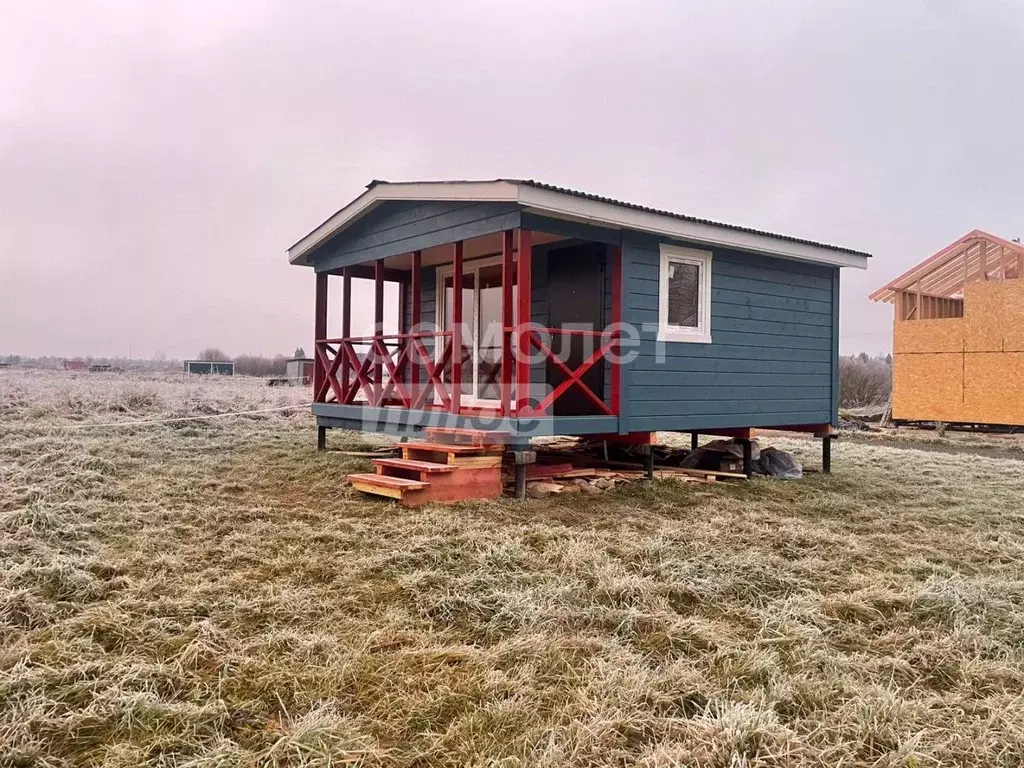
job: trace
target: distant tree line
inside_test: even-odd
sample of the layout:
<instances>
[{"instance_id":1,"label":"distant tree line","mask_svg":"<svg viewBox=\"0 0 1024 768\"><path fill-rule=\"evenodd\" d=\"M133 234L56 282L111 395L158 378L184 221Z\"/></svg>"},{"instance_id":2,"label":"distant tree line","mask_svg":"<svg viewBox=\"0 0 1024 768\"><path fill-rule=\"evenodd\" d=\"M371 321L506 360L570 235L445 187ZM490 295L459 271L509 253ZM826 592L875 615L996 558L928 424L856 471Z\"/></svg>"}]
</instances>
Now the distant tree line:
<instances>
[{"instance_id":1,"label":"distant tree line","mask_svg":"<svg viewBox=\"0 0 1024 768\"><path fill-rule=\"evenodd\" d=\"M855 356L839 356L839 407L851 408L885 404L890 400L892 388L892 355L870 357L863 352Z\"/></svg>"},{"instance_id":2,"label":"distant tree line","mask_svg":"<svg viewBox=\"0 0 1024 768\"><path fill-rule=\"evenodd\" d=\"M281 354L270 357L246 354L231 357L217 347L209 347L201 350L196 360L209 362L226 361L232 361L235 365L235 375L243 375L265 377L282 377L286 375L286 368L287 358ZM302 347L296 349L295 357L303 357Z\"/></svg>"},{"instance_id":3,"label":"distant tree line","mask_svg":"<svg viewBox=\"0 0 1024 768\"><path fill-rule=\"evenodd\" d=\"M157 351L151 359L111 357L80 356L67 358L54 356L31 357L14 354L0 355L0 363L12 366L34 367L56 369L62 368L65 360L82 360L86 366L99 365L108 365L128 371L182 371L182 362L178 360L168 360L163 351ZM218 347L207 347L200 351L195 359L206 362L223 362L230 361L235 364L235 374L262 377L282 377L286 375L287 356L279 354L272 357L245 354L232 357ZM304 358L305 354L303 348L297 347L293 357Z\"/></svg>"}]
</instances>

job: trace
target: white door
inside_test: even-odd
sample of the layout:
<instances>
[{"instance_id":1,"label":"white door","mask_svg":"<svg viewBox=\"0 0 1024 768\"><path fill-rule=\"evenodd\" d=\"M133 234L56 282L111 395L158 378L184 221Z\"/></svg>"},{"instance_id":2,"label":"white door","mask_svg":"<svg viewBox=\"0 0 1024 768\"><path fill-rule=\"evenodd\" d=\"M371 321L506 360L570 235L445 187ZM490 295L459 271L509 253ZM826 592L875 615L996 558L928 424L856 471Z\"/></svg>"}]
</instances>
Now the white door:
<instances>
[{"instance_id":1,"label":"white door","mask_svg":"<svg viewBox=\"0 0 1024 768\"><path fill-rule=\"evenodd\" d=\"M502 336L502 275L501 256L467 261L463 267L463 315L465 330L464 344L468 347L464 356L460 393L464 403L489 407L500 406L500 396ZM453 266L438 267L437 323L442 330L450 330L452 325L451 304L453 285ZM513 284L513 326L517 316L515 305L516 288ZM449 381L450 365L444 371L444 380Z\"/></svg>"}]
</instances>

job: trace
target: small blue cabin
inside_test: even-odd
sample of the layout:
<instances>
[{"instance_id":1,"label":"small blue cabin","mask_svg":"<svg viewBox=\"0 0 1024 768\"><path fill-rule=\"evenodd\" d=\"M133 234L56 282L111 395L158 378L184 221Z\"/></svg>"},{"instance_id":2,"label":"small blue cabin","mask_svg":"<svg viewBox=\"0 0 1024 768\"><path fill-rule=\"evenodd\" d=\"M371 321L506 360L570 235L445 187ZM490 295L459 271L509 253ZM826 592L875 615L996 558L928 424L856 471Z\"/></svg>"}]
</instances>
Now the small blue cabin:
<instances>
[{"instance_id":1,"label":"small blue cabin","mask_svg":"<svg viewBox=\"0 0 1024 768\"><path fill-rule=\"evenodd\" d=\"M328 427L409 435L430 427L500 431L513 448L538 435L600 435L606 439L641 443L656 430L748 437L754 427L799 430L827 437L837 420L840 269L865 269L869 253L686 216L526 180L377 182L289 249L290 263L314 268L316 279L314 405L321 447ZM373 309L373 330L353 334L353 304ZM328 335L328 306L341 309L341 335ZM329 277L341 290L328 295Z\"/></svg>"}]
</instances>

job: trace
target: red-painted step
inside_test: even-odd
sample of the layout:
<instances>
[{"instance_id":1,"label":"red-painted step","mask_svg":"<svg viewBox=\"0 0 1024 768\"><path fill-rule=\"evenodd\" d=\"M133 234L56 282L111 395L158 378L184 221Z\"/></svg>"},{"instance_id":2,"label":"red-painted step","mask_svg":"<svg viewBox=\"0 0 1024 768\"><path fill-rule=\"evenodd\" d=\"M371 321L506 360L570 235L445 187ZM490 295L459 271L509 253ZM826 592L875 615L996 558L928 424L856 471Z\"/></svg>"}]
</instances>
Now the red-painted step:
<instances>
[{"instance_id":1,"label":"red-painted step","mask_svg":"<svg viewBox=\"0 0 1024 768\"><path fill-rule=\"evenodd\" d=\"M373 459L377 474L352 474L349 479L356 490L397 500L404 506L418 506L426 503L498 498L502 493L501 468L503 445L495 436L504 437L501 433L489 433L476 430L449 430L432 434L432 441L401 443L403 458L383 458Z\"/></svg>"},{"instance_id":2,"label":"red-painted step","mask_svg":"<svg viewBox=\"0 0 1024 768\"><path fill-rule=\"evenodd\" d=\"M380 470L384 468L390 468L414 471L424 474L446 473L454 471L457 468L451 465L425 461L409 459L391 458L381 458L371 460L379 469L378 474L388 474Z\"/></svg>"},{"instance_id":3,"label":"red-painted step","mask_svg":"<svg viewBox=\"0 0 1024 768\"><path fill-rule=\"evenodd\" d=\"M348 479L355 489L365 493L387 497L404 501L408 493L419 491L428 487L429 483L422 481L376 474L365 473L349 474Z\"/></svg>"},{"instance_id":4,"label":"red-painted step","mask_svg":"<svg viewBox=\"0 0 1024 768\"><path fill-rule=\"evenodd\" d=\"M483 447L488 446L499 446L504 444L507 438L507 434L499 431L480 430L446 427L432 427L425 430L428 440L440 443L459 444Z\"/></svg>"}]
</instances>

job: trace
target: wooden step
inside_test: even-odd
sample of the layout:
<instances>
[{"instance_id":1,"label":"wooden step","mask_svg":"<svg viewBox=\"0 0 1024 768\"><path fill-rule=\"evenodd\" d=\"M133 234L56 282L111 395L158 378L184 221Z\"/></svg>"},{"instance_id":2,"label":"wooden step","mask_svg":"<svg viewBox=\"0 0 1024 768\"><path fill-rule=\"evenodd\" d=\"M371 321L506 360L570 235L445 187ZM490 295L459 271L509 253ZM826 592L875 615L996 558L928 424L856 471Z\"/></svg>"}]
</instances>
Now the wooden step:
<instances>
[{"instance_id":1,"label":"wooden step","mask_svg":"<svg viewBox=\"0 0 1024 768\"><path fill-rule=\"evenodd\" d=\"M432 427L425 430L426 435L429 440L441 443L456 444L476 446L492 446L503 445L507 438L507 434L499 431L480 430L448 427Z\"/></svg>"},{"instance_id":2,"label":"wooden step","mask_svg":"<svg viewBox=\"0 0 1024 768\"><path fill-rule=\"evenodd\" d=\"M420 480L415 480L378 474L362 473L348 475L348 479L354 489L366 493L402 500L410 492L416 492L428 487L430 483Z\"/></svg>"},{"instance_id":3,"label":"wooden step","mask_svg":"<svg viewBox=\"0 0 1024 768\"><path fill-rule=\"evenodd\" d=\"M503 445L472 445L425 441L411 441L398 445L404 450L408 448L424 451L431 451L441 453L452 453L460 455L499 453L503 452Z\"/></svg>"},{"instance_id":4,"label":"wooden step","mask_svg":"<svg viewBox=\"0 0 1024 768\"><path fill-rule=\"evenodd\" d=\"M500 466L502 461L502 447L481 447L454 445L435 443L407 443L401 445L403 458L407 460L416 460L439 463L454 467L492 468Z\"/></svg>"},{"instance_id":5,"label":"wooden step","mask_svg":"<svg viewBox=\"0 0 1024 768\"><path fill-rule=\"evenodd\" d=\"M420 460L397 458L379 458L371 460L373 464L382 469L386 468L404 470L426 474L445 473L454 471L455 467L451 465ZM382 474L388 474L386 471Z\"/></svg>"},{"instance_id":6,"label":"wooden step","mask_svg":"<svg viewBox=\"0 0 1024 768\"><path fill-rule=\"evenodd\" d=\"M432 464L444 470L431 473L429 481L409 479L388 474L352 474L348 478L355 490L396 500L404 506L418 506L433 502L439 503L499 498L502 492L501 473L500 466L486 467L462 467ZM405 462L401 460L380 459L384 462L400 462L398 466L378 466L378 472L418 473L423 470L409 470L409 465L431 465L431 462ZM471 456L466 459L492 459L500 461L500 456Z\"/></svg>"}]
</instances>

